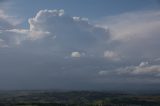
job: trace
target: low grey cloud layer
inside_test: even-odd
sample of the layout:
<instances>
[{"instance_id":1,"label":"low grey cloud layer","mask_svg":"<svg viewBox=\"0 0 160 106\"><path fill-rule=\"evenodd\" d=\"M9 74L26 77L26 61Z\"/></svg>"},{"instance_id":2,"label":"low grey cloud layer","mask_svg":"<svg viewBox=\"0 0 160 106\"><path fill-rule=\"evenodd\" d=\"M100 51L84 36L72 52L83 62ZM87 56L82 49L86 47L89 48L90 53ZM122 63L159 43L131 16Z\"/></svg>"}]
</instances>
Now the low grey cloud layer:
<instances>
[{"instance_id":1,"label":"low grey cloud layer","mask_svg":"<svg viewBox=\"0 0 160 106\"><path fill-rule=\"evenodd\" d=\"M113 71L100 71L99 74L102 75L106 75L113 74L121 76L122 74L122 76L124 75L128 75L129 77L134 76L142 76L144 77L145 75L149 75L145 77L152 76L159 77L160 73L160 65L149 65L148 62L142 62L137 66L128 66L123 68L119 68Z\"/></svg>"},{"instance_id":2,"label":"low grey cloud layer","mask_svg":"<svg viewBox=\"0 0 160 106\"><path fill-rule=\"evenodd\" d=\"M5 88L10 87L14 89L18 88L21 89L27 88L32 89L43 88L41 89L54 88L56 89L63 88L67 85L68 89L99 89L112 88L116 89L115 85L119 86L127 84L133 84L133 86L137 84L155 84L160 82L160 63L158 59L160 58L160 50L159 45L160 33L159 29L160 25L160 11L146 11L127 13L116 16L108 17L94 25L90 23L89 19L80 17L70 16L63 11L65 10L40 10L34 17L28 19L29 29L16 28L18 21L12 21L14 18L0 11L0 52L1 56L0 65L1 69L0 74L0 84ZM3 83L6 82L6 85Z\"/></svg>"}]
</instances>

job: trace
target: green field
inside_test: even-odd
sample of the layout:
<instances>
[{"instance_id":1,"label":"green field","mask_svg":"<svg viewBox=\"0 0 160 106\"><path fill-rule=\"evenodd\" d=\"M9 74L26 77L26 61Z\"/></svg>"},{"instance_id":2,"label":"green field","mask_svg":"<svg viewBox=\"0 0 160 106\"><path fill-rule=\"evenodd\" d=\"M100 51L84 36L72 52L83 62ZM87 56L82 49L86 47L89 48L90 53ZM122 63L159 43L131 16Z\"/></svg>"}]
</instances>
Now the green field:
<instances>
[{"instance_id":1,"label":"green field","mask_svg":"<svg viewBox=\"0 0 160 106\"><path fill-rule=\"evenodd\" d=\"M146 94L148 95L143 94L139 95L135 94L115 93L102 92L88 91L70 91L66 92L46 91L1 91L0 94L0 106L160 106L160 97L157 93L157 95Z\"/></svg>"}]
</instances>

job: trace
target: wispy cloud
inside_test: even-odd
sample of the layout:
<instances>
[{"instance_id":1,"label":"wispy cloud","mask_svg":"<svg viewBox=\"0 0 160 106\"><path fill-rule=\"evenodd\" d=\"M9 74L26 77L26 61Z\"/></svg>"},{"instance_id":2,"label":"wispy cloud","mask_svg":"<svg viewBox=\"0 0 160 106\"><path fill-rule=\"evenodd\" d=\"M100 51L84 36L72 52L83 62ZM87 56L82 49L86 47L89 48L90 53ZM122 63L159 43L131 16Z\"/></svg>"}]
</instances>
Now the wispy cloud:
<instances>
[{"instance_id":1,"label":"wispy cloud","mask_svg":"<svg viewBox=\"0 0 160 106\"><path fill-rule=\"evenodd\" d=\"M142 11L126 13L114 16L112 16L108 17L101 22L100 21L101 26L106 27L104 28L109 28L111 36L111 42L115 42L115 45L117 42L116 50L114 51L118 51L120 54L120 55L136 58L134 57L141 58L158 58L159 56L160 51L158 50L160 49L159 46L160 45L158 39L160 39L159 33L160 33L159 29L160 25L160 11L156 10L155 11L151 10L153 11Z\"/></svg>"}]
</instances>

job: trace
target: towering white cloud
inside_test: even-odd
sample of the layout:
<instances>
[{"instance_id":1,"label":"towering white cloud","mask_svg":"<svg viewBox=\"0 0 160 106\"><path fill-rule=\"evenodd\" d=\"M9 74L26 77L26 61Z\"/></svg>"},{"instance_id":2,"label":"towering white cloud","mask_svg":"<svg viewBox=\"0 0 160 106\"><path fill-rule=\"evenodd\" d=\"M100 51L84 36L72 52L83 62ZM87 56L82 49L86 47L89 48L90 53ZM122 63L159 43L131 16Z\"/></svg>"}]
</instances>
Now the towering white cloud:
<instances>
[{"instance_id":1,"label":"towering white cloud","mask_svg":"<svg viewBox=\"0 0 160 106\"><path fill-rule=\"evenodd\" d=\"M73 51L88 52L91 54L96 54L104 51L106 47L107 42L109 38L109 32L103 28L93 25L88 22L88 19L79 17L72 17L64 13L64 10L40 10L36 15L35 17L29 19L29 23L30 27L29 32L29 36L31 40L36 40L35 42L38 40L43 42L42 45L46 45L52 47L52 48L57 50L64 51L68 52L68 53Z\"/></svg>"},{"instance_id":2,"label":"towering white cloud","mask_svg":"<svg viewBox=\"0 0 160 106\"><path fill-rule=\"evenodd\" d=\"M11 34L10 35L11 31L13 33L11 37L11 38L15 35L20 35L25 36L23 39L19 38L19 41L26 40L35 40L32 42L39 42L39 47L43 45L47 45L47 47L50 47L54 49L54 51L57 50L65 50L69 52L74 51L83 51L87 52L91 51L95 54L95 49L99 50L103 52L106 43L109 38L109 36L108 31L103 28L93 25L88 22L88 19L79 17L72 17L64 13L64 10L40 10L36 15L35 17L29 19L29 24L30 28L28 29L16 29L16 27L10 28L4 28L5 25L2 25L3 29L2 31L1 29L2 36L10 36ZM7 17L9 16L4 16L3 13L1 17ZM97 48L93 48L94 47L95 47Z\"/></svg>"}]
</instances>

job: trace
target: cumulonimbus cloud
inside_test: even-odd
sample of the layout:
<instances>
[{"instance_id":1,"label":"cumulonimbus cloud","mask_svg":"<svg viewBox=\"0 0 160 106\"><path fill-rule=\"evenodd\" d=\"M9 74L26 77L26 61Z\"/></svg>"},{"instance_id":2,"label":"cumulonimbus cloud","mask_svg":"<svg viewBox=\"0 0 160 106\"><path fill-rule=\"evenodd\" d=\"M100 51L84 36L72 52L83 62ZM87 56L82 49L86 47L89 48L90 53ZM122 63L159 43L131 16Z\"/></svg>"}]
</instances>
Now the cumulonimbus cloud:
<instances>
[{"instance_id":1,"label":"cumulonimbus cloud","mask_svg":"<svg viewBox=\"0 0 160 106\"><path fill-rule=\"evenodd\" d=\"M58 80L57 76L61 76L63 80L68 81L67 78L75 77L75 82L81 82L81 81L90 83L90 82L100 84L95 80L99 80L100 83L110 81L116 80L118 82L120 78L127 78L132 77L138 78L139 82L143 78L149 78L158 80L157 79L160 73L160 67L158 61L160 55L159 40L160 15L159 11L135 12L131 13L127 13L116 16L109 17L101 22L104 24L95 25L90 23L89 19L75 16L70 16L63 11L65 10L41 10L33 17L28 20L29 28L27 29L19 28L19 29L12 24L11 22L1 17L8 17L4 13L0 17L0 26L1 24L0 33L0 50L3 56L0 62L3 62L3 60L8 59L14 60L14 63L21 64L21 65L12 69L8 67L3 67L3 71L7 72L11 70L16 73L18 69L20 74L22 69L24 73L26 73L34 79L38 72L39 79L43 75L48 81L49 84L50 79ZM157 64L151 64L149 60L156 60ZM111 79L104 80L103 77ZM149 61L149 62L145 62L139 63L142 61ZM12 64L8 64L13 67ZM55 86L57 83L55 81ZM72 79L69 81L72 82ZM12 54L11 56L8 54ZM6 57L10 56L10 58ZM52 74L54 77L53 79Z\"/></svg>"},{"instance_id":2,"label":"cumulonimbus cloud","mask_svg":"<svg viewBox=\"0 0 160 106\"><path fill-rule=\"evenodd\" d=\"M86 52L90 50L91 51L95 51L93 47L97 46L101 48L105 45L109 37L108 31L103 28L90 24L86 18L76 17L72 17L64 13L64 10L40 10L36 15L35 17L29 19L29 29L10 29L1 31L2 34L6 36L11 35L9 34L7 35L6 33L13 33L13 36L10 37L12 37L15 35L20 35L20 34L25 37L19 37L19 41L23 41L25 39L24 38L29 41L30 39L31 43L34 39L34 42L39 42L40 45L46 45L55 49L60 50L65 50L69 52L77 51L81 51ZM104 48L100 50L102 51ZM16 39L18 39L17 36Z\"/></svg>"},{"instance_id":3,"label":"cumulonimbus cloud","mask_svg":"<svg viewBox=\"0 0 160 106\"><path fill-rule=\"evenodd\" d=\"M64 49L76 51L85 51L91 49L95 46L99 46L99 47L105 44L109 38L109 36L108 31L103 28L90 24L86 18L76 17L72 17L64 13L64 10L40 10L35 17L29 19L30 29L31 34L30 35L31 39L41 39L41 38L47 41L48 40L53 40L53 45L50 45L54 47L55 46L60 49Z\"/></svg>"}]
</instances>

